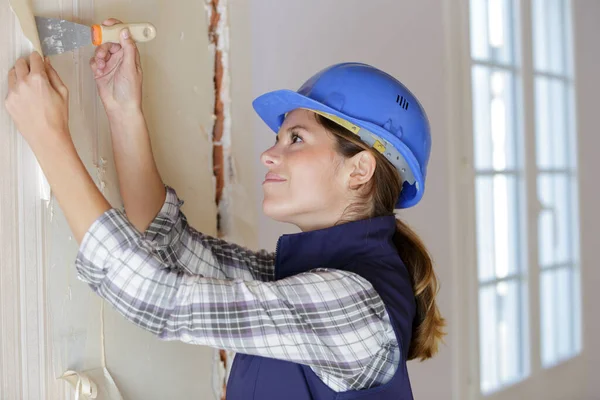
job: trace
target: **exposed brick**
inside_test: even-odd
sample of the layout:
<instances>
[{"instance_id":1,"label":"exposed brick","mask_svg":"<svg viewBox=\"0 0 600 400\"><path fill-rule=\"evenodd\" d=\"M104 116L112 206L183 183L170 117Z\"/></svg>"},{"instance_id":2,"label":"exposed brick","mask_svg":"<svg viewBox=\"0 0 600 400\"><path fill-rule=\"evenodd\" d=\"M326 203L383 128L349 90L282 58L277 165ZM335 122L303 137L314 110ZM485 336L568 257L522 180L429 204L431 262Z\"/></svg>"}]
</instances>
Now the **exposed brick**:
<instances>
[{"instance_id":1,"label":"exposed brick","mask_svg":"<svg viewBox=\"0 0 600 400\"><path fill-rule=\"evenodd\" d=\"M224 120L223 103L220 95L221 91L223 76L222 52L218 50L215 52L214 71L214 115L215 117L212 136L213 140L213 171L216 181L216 187L215 200L217 207L217 236L222 237L221 220L221 216L219 212L219 207L222 197L225 182L224 175L225 170L224 165L225 162L224 157L223 147L221 143L223 136ZM221 16L218 11L219 0L212 0L210 3L212 10L208 33L209 41L217 47L218 38L219 40L217 29ZM228 364L227 354L225 350L219 350L219 357L221 364L226 368ZM220 400L226 400L226 379L222 383L222 395Z\"/></svg>"}]
</instances>

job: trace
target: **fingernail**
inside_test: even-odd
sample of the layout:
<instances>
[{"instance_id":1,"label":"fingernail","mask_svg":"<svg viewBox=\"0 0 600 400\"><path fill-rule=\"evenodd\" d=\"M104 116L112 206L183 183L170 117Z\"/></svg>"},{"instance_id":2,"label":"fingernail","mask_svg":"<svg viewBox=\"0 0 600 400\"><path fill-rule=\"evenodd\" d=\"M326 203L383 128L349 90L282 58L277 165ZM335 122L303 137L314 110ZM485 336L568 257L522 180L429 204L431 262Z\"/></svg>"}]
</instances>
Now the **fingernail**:
<instances>
[{"instance_id":1,"label":"fingernail","mask_svg":"<svg viewBox=\"0 0 600 400\"><path fill-rule=\"evenodd\" d=\"M126 29L123 29L121 34L124 39L128 39L130 35L129 29L128 28L124 28Z\"/></svg>"}]
</instances>

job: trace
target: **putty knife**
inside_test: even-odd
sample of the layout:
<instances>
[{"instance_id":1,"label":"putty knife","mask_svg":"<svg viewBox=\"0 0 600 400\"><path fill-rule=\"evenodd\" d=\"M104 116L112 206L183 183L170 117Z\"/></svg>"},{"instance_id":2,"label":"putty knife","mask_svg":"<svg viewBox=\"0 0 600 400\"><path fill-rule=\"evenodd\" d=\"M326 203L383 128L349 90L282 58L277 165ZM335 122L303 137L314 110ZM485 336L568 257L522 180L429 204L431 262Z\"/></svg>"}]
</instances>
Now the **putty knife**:
<instances>
[{"instance_id":1,"label":"putty knife","mask_svg":"<svg viewBox=\"0 0 600 400\"><path fill-rule=\"evenodd\" d=\"M36 24L44 56L59 54L84 46L91 44L97 46L104 43L110 42L119 43L119 35L122 29L126 28L130 29L132 39L137 42L146 42L155 38L156 34L156 28L150 23L133 23L117 24L110 26L96 25L88 26L60 19L39 17L35 16Z\"/></svg>"}]
</instances>

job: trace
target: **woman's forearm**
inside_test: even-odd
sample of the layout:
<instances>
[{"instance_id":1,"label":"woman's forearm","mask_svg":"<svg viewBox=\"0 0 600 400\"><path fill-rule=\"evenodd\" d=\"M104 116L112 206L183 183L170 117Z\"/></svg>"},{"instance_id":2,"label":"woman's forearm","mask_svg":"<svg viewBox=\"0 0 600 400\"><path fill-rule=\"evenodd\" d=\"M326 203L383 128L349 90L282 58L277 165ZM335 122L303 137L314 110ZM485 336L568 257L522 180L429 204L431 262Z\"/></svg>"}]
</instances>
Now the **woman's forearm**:
<instances>
[{"instance_id":1,"label":"woman's forearm","mask_svg":"<svg viewBox=\"0 0 600 400\"><path fill-rule=\"evenodd\" d=\"M76 241L81 243L86 232L97 218L112 207L100 192L79 157L68 132L62 140L42 140L30 144L60 206L70 227ZM47 137L57 137L49 133Z\"/></svg>"},{"instance_id":2,"label":"woman's forearm","mask_svg":"<svg viewBox=\"0 0 600 400\"><path fill-rule=\"evenodd\" d=\"M127 216L130 221L140 232L144 232L160 210L166 195L165 187L160 176L153 156L150 139L144 116L141 110L116 113L109 113L109 117L114 156L118 176L121 195Z\"/></svg>"}]
</instances>

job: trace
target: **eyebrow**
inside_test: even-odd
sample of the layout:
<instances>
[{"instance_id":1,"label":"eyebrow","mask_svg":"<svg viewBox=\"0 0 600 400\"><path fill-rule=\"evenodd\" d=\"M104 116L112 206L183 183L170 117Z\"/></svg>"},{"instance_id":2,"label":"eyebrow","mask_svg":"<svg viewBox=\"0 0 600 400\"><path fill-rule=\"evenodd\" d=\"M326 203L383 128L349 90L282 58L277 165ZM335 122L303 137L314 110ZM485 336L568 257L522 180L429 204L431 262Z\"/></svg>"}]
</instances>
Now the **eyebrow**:
<instances>
[{"instance_id":1,"label":"eyebrow","mask_svg":"<svg viewBox=\"0 0 600 400\"><path fill-rule=\"evenodd\" d=\"M287 132L290 132L297 129L301 129L308 132L310 131L303 125L301 125L297 124L287 129Z\"/></svg>"}]
</instances>

